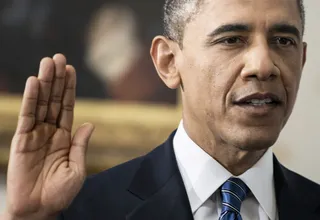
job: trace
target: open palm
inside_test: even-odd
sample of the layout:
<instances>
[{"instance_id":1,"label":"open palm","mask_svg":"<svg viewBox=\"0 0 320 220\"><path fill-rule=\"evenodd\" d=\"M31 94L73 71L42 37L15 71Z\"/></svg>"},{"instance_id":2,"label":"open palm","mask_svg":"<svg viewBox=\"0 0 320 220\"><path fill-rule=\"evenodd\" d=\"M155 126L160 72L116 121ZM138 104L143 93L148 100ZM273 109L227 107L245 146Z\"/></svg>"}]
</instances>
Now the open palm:
<instances>
[{"instance_id":1,"label":"open palm","mask_svg":"<svg viewBox=\"0 0 320 220\"><path fill-rule=\"evenodd\" d=\"M12 141L8 170L7 191L7 203L8 211L11 215L20 216L27 216L31 219L39 219L54 215L68 206L79 191L83 183L86 174L85 169L85 155L89 139L93 131L93 126L90 124L85 124L78 129L73 137L71 136L73 120L75 97L76 75L74 68L66 64L66 60L63 55L59 54L52 58L45 58L41 61L38 77L30 77L27 81L22 103L17 129Z\"/></svg>"}]
</instances>

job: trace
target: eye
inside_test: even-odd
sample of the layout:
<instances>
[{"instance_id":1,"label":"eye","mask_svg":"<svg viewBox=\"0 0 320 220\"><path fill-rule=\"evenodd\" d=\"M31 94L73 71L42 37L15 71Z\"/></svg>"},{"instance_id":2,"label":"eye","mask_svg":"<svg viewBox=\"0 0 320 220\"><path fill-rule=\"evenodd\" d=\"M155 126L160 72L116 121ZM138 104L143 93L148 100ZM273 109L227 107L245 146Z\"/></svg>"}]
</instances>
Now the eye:
<instances>
[{"instance_id":1,"label":"eye","mask_svg":"<svg viewBox=\"0 0 320 220\"><path fill-rule=\"evenodd\" d=\"M273 43L280 46L287 47L296 45L296 43L293 39L285 37L276 37L272 40L272 44Z\"/></svg>"},{"instance_id":2,"label":"eye","mask_svg":"<svg viewBox=\"0 0 320 220\"><path fill-rule=\"evenodd\" d=\"M230 45L241 44L245 42L239 37L227 37L229 38L225 38L220 41L220 43L227 45Z\"/></svg>"}]
</instances>

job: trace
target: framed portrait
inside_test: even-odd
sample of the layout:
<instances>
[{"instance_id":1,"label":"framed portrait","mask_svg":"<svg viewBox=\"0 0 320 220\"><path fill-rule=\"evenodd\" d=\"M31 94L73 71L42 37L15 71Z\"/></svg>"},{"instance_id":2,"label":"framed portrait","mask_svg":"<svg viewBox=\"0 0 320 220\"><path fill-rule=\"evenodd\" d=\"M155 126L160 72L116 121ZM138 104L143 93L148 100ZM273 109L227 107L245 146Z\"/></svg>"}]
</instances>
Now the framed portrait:
<instances>
[{"instance_id":1,"label":"framed portrait","mask_svg":"<svg viewBox=\"0 0 320 220\"><path fill-rule=\"evenodd\" d=\"M22 1L6 0L0 3L0 125L0 166L5 167L8 161L10 143L15 130L26 78L37 74L39 62L42 58L47 56L51 57L56 53L62 53L67 56L68 63L74 65L77 71L77 96L74 129L86 121L95 124L96 129L89 145L88 158L88 166L89 172L97 172L143 154L162 143L177 126L181 116L178 91L168 89L158 77L149 54L149 50L153 36L163 33L161 21L163 0L142 0L138 1L122 0L95 0L87 1L65 0L26 0Z\"/></svg>"}]
</instances>

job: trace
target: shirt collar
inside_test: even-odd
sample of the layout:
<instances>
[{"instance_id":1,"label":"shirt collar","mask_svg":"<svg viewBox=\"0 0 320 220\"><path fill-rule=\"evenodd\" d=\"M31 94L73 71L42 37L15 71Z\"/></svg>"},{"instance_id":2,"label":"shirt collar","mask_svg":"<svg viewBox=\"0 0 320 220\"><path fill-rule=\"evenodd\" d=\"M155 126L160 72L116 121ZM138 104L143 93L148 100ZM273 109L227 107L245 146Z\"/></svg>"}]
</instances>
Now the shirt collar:
<instances>
[{"instance_id":1,"label":"shirt collar","mask_svg":"<svg viewBox=\"0 0 320 220\"><path fill-rule=\"evenodd\" d=\"M186 132L181 121L173 140L173 145L178 164L186 189L189 199L191 207L193 213L218 190L221 185L233 175L214 159L204 151L194 142L191 139ZM272 149L270 148L254 166L238 177L244 181L251 190L253 194L270 219L275 219L276 215L276 205L273 174L273 160Z\"/></svg>"},{"instance_id":2,"label":"shirt collar","mask_svg":"<svg viewBox=\"0 0 320 220\"><path fill-rule=\"evenodd\" d=\"M244 181L258 201L260 205L264 210L271 220L276 219L276 199L274 183L273 166L273 153L271 148L269 148L256 164L244 173L237 178L239 178Z\"/></svg>"}]
</instances>

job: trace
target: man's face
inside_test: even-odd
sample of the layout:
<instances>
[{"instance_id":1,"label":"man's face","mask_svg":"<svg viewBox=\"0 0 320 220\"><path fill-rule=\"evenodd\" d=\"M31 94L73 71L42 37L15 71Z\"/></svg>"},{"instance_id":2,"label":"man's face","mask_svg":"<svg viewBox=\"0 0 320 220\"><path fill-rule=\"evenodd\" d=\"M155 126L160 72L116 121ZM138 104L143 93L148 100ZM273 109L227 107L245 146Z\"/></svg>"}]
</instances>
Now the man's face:
<instances>
[{"instance_id":1,"label":"man's face","mask_svg":"<svg viewBox=\"0 0 320 220\"><path fill-rule=\"evenodd\" d=\"M186 27L184 35L183 48L176 61L183 85L183 96L184 116L188 124L208 129L215 138L215 142L220 142L238 147L245 150L257 150L269 147L274 144L291 113L295 102L305 58L306 45L302 41L301 37L302 25L296 0L205 0L200 11Z\"/></svg>"}]
</instances>

